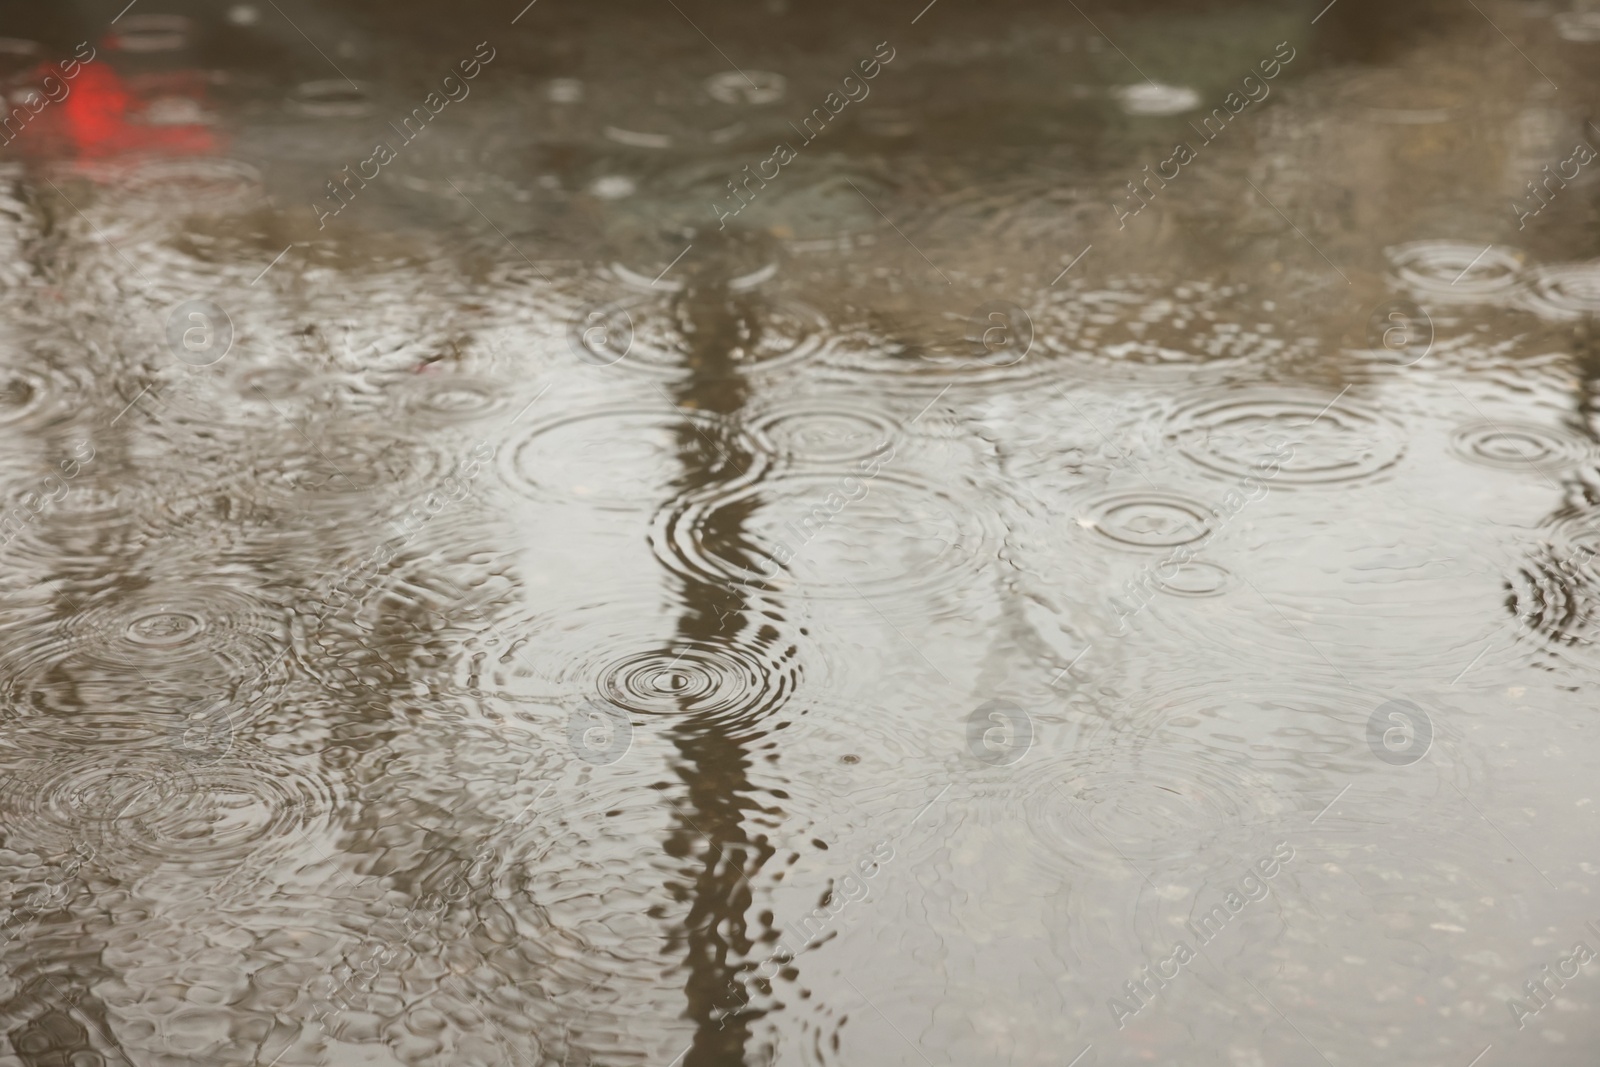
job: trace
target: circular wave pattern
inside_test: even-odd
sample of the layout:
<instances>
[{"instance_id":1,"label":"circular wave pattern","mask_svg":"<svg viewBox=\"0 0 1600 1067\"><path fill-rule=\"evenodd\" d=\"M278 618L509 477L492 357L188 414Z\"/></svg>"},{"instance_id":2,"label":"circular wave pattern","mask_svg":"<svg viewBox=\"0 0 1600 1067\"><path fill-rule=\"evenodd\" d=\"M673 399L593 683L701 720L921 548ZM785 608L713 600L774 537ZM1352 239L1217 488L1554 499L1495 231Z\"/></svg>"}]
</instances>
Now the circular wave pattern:
<instances>
[{"instance_id":1,"label":"circular wave pattern","mask_svg":"<svg viewBox=\"0 0 1600 1067\"><path fill-rule=\"evenodd\" d=\"M71 406L82 401L83 386L66 373L46 364L0 366L0 428L36 428L64 418Z\"/></svg>"},{"instance_id":2,"label":"circular wave pattern","mask_svg":"<svg viewBox=\"0 0 1600 1067\"><path fill-rule=\"evenodd\" d=\"M274 651L283 652L286 629L281 616L252 598L225 585L179 585L174 589L146 589L101 605L89 605L62 626L61 637L109 664L161 661L184 662L210 658L221 649L254 648L254 656L263 659Z\"/></svg>"},{"instance_id":3,"label":"circular wave pattern","mask_svg":"<svg viewBox=\"0 0 1600 1067\"><path fill-rule=\"evenodd\" d=\"M1477 422L1457 429L1451 436L1452 449L1460 457L1476 464L1506 470L1539 470L1568 469L1593 462L1596 457L1595 446L1570 431L1531 423L1497 420L1490 422Z\"/></svg>"},{"instance_id":4,"label":"circular wave pattern","mask_svg":"<svg viewBox=\"0 0 1600 1067\"><path fill-rule=\"evenodd\" d=\"M1581 512L1554 521L1545 540L1509 580L1507 606L1524 631L1556 655L1584 668L1600 659L1600 533L1600 516Z\"/></svg>"},{"instance_id":5,"label":"circular wave pattern","mask_svg":"<svg viewBox=\"0 0 1600 1067\"><path fill-rule=\"evenodd\" d=\"M131 643L145 649L164 650L187 644L199 637L206 627L205 620L194 614L183 610L158 610L149 612L131 621L125 629L125 637Z\"/></svg>"},{"instance_id":6,"label":"circular wave pattern","mask_svg":"<svg viewBox=\"0 0 1600 1067\"><path fill-rule=\"evenodd\" d=\"M286 649L287 626L281 614L251 597L229 587L195 583L166 588L150 588L105 603L88 605L59 628L57 638L108 666L206 662L223 655L263 664Z\"/></svg>"},{"instance_id":7,"label":"circular wave pattern","mask_svg":"<svg viewBox=\"0 0 1600 1067\"><path fill-rule=\"evenodd\" d=\"M1531 635L1534 642L1552 654L1579 667L1588 668L1600 651L1600 602L1593 586L1572 574L1559 559L1542 555L1523 566L1509 581L1509 605L1516 620L1527 628L1520 634L1525 640Z\"/></svg>"},{"instance_id":8,"label":"circular wave pattern","mask_svg":"<svg viewBox=\"0 0 1600 1067\"><path fill-rule=\"evenodd\" d=\"M350 118L363 117L372 113L374 106L369 88L365 84L355 83L340 78L308 81L298 84L285 101L286 107L293 112L310 117L325 118Z\"/></svg>"},{"instance_id":9,"label":"circular wave pattern","mask_svg":"<svg viewBox=\"0 0 1600 1067\"><path fill-rule=\"evenodd\" d=\"M710 478L759 478L765 454L743 433L731 428L715 415L689 409L666 410L628 407L612 407L571 415L563 415L534 423L518 443L502 450L507 481L522 494L539 501L585 503L604 510L635 512L652 508L684 474L686 456L694 455L694 466Z\"/></svg>"},{"instance_id":10,"label":"circular wave pattern","mask_svg":"<svg viewBox=\"0 0 1600 1067\"><path fill-rule=\"evenodd\" d=\"M1254 476L1277 485L1312 485L1349 482L1373 477L1395 465L1406 450L1402 431L1381 415L1347 397L1327 401L1261 393L1230 395L1202 401L1179 411L1171 421L1165 440L1196 464L1216 474L1239 478ZM1258 469L1276 464L1275 475Z\"/></svg>"},{"instance_id":11,"label":"circular wave pattern","mask_svg":"<svg viewBox=\"0 0 1600 1067\"><path fill-rule=\"evenodd\" d=\"M472 422L495 412L504 406L507 386L503 383L463 375L424 375L404 387L402 404L409 414L430 425L447 425Z\"/></svg>"},{"instance_id":12,"label":"circular wave pattern","mask_svg":"<svg viewBox=\"0 0 1600 1067\"><path fill-rule=\"evenodd\" d=\"M857 462L878 453L895 441L899 431L893 420L882 412L846 399L818 399L808 398L776 405L750 420L750 432L756 442L776 460L792 463L835 465Z\"/></svg>"},{"instance_id":13,"label":"circular wave pattern","mask_svg":"<svg viewBox=\"0 0 1600 1067\"><path fill-rule=\"evenodd\" d=\"M675 375L698 358L695 338L685 332L678 303L647 297L614 302L576 321L591 328L573 331L573 343L582 346L588 361L600 366L623 366L660 375ZM729 328L731 343L726 346L727 358L742 368L767 370L806 360L820 350L827 336L828 324L822 313L796 301L748 301L739 303ZM621 354L609 346L616 335L628 338ZM591 329L604 323L605 330Z\"/></svg>"},{"instance_id":14,"label":"circular wave pattern","mask_svg":"<svg viewBox=\"0 0 1600 1067\"><path fill-rule=\"evenodd\" d=\"M408 439L368 430L331 433L307 440L295 437L300 451L260 458L249 482L240 492L247 497L267 496L281 503L367 499L376 495L402 492L421 483L437 471L441 455Z\"/></svg>"},{"instance_id":15,"label":"circular wave pattern","mask_svg":"<svg viewBox=\"0 0 1600 1067\"><path fill-rule=\"evenodd\" d=\"M1527 291L1519 302L1519 306L1547 320L1572 321L1600 314L1600 261L1590 263L1561 265L1538 268Z\"/></svg>"},{"instance_id":16,"label":"circular wave pattern","mask_svg":"<svg viewBox=\"0 0 1600 1067\"><path fill-rule=\"evenodd\" d=\"M1550 550L1596 585L1600 587L1600 563L1595 562L1600 555L1600 514L1581 513L1562 518L1555 523L1549 536Z\"/></svg>"},{"instance_id":17,"label":"circular wave pattern","mask_svg":"<svg viewBox=\"0 0 1600 1067\"><path fill-rule=\"evenodd\" d=\"M733 590L711 591L716 602L698 605L643 599L630 589L613 596L597 591L590 602L549 605L536 615L507 618L485 626L464 642L465 687L474 693L494 696L515 707L518 703L576 708L589 700L626 713L635 729L644 717L685 717L733 725L755 720L785 705L804 677L829 677L825 661L813 655L801 660L804 632L755 597L738 596Z\"/></svg>"},{"instance_id":18,"label":"circular wave pattern","mask_svg":"<svg viewBox=\"0 0 1600 1067\"><path fill-rule=\"evenodd\" d=\"M1071 870L1125 868L1130 861L1138 867L1177 866L1213 854L1211 850L1232 851L1231 843L1280 819L1289 805L1276 796L1267 776L1251 772L1236 758L1220 752L1186 751L1148 739L1140 749L1122 745L1095 746L1073 755L1070 763L1056 764L1033 774L1024 791L1025 817L1041 847L1041 858L1047 866Z\"/></svg>"},{"instance_id":19,"label":"circular wave pattern","mask_svg":"<svg viewBox=\"0 0 1600 1067\"><path fill-rule=\"evenodd\" d=\"M824 599L886 601L899 596L932 591L967 582L997 550L1000 537L987 510L966 505L932 484L880 470L875 476L797 471L762 482L695 493L659 512L654 531L657 555L668 567L690 579L722 585L795 585L806 594Z\"/></svg>"},{"instance_id":20,"label":"circular wave pattern","mask_svg":"<svg viewBox=\"0 0 1600 1067\"><path fill-rule=\"evenodd\" d=\"M336 805L330 784L265 751L235 751L211 765L182 761L164 753L128 753L113 758L102 752L38 762L14 768L0 794L8 827L18 838L49 848L86 840L109 862L141 868L157 865L183 866L196 873L227 874L244 864L259 865L273 852L286 849L325 822Z\"/></svg>"},{"instance_id":21,"label":"circular wave pattern","mask_svg":"<svg viewBox=\"0 0 1600 1067\"><path fill-rule=\"evenodd\" d=\"M258 169L242 161L230 159L172 158L142 162L118 178L115 188L119 197L174 207L193 212L220 212L245 210L260 202L263 195L262 176Z\"/></svg>"},{"instance_id":22,"label":"circular wave pattern","mask_svg":"<svg viewBox=\"0 0 1600 1067\"><path fill-rule=\"evenodd\" d=\"M1220 595L1226 592L1232 581L1232 573L1220 565L1201 560L1190 560L1179 565L1169 577L1158 571L1155 577L1156 582L1163 591L1185 597L1208 597Z\"/></svg>"},{"instance_id":23,"label":"circular wave pattern","mask_svg":"<svg viewBox=\"0 0 1600 1067\"><path fill-rule=\"evenodd\" d=\"M1204 537L1210 528L1211 510L1199 502L1179 494L1161 493L1122 493L1099 499L1091 504L1088 518L1081 520L1103 537L1123 546L1142 549L1166 549L1192 543Z\"/></svg>"},{"instance_id":24,"label":"circular wave pattern","mask_svg":"<svg viewBox=\"0 0 1600 1067\"><path fill-rule=\"evenodd\" d=\"M77 478L64 483L58 474L12 491L0 505L0 511L12 517L0 545L0 571L31 566L91 561L102 564L108 552L146 540L151 534L140 526L151 504L139 487L129 486L126 479L96 478L92 471L82 470Z\"/></svg>"},{"instance_id":25,"label":"circular wave pattern","mask_svg":"<svg viewBox=\"0 0 1600 1067\"><path fill-rule=\"evenodd\" d=\"M23 421L30 415L37 411L49 394L46 383L39 375L17 368L8 368L0 373L0 425L6 425Z\"/></svg>"},{"instance_id":26,"label":"circular wave pattern","mask_svg":"<svg viewBox=\"0 0 1600 1067\"><path fill-rule=\"evenodd\" d=\"M689 273L698 285L722 287L732 293L743 293L758 289L777 275L782 266L777 259L769 258L770 252L761 242L730 247L725 250L726 259L711 267L703 266ZM611 275L628 288L656 297L664 293L682 293L692 284L686 278L662 278L653 267L638 270L619 260L613 260L608 269ZM618 303L608 306L615 313L650 301L643 299L638 301Z\"/></svg>"},{"instance_id":27,"label":"circular wave pattern","mask_svg":"<svg viewBox=\"0 0 1600 1067\"><path fill-rule=\"evenodd\" d=\"M780 74L756 70L736 70L713 75L703 83L707 94L717 101L726 104L758 105L776 102L784 98L787 80Z\"/></svg>"},{"instance_id":28,"label":"circular wave pattern","mask_svg":"<svg viewBox=\"0 0 1600 1067\"><path fill-rule=\"evenodd\" d=\"M797 649L772 647L765 642L750 644L733 641L696 641L631 654L603 669L598 680L598 692L607 701L631 715L681 717L726 726L751 724L783 706L792 696L801 679Z\"/></svg>"},{"instance_id":29,"label":"circular wave pattern","mask_svg":"<svg viewBox=\"0 0 1600 1067\"><path fill-rule=\"evenodd\" d=\"M289 643L287 620L281 611L243 591L219 584L172 584L96 601L30 642L14 643L5 656L0 695L29 736L57 745L133 743L163 739L172 724L198 701L222 704L237 714L269 697L283 681Z\"/></svg>"},{"instance_id":30,"label":"circular wave pattern","mask_svg":"<svg viewBox=\"0 0 1600 1067\"><path fill-rule=\"evenodd\" d=\"M1472 304L1500 301L1515 295L1522 284L1523 255L1512 247L1435 240L1414 242L1385 249L1394 272L1392 280L1420 300L1442 303Z\"/></svg>"}]
</instances>

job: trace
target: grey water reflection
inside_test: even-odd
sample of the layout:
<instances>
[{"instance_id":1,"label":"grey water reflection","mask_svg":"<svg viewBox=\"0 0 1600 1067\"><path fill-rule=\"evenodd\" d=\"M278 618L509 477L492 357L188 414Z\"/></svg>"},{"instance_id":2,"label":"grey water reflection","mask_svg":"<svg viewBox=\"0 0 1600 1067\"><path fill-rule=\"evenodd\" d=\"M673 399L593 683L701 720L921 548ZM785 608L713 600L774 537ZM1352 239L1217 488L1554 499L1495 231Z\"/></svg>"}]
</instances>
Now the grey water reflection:
<instances>
[{"instance_id":1,"label":"grey water reflection","mask_svg":"<svg viewBox=\"0 0 1600 1067\"><path fill-rule=\"evenodd\" d=\"M815 1064L1592 1064L1600 983L1590 702L1600 655L1600 13L1584 0L880 3L519 2L0 2L0 1065Z\"/></svg>"}]
</instances>

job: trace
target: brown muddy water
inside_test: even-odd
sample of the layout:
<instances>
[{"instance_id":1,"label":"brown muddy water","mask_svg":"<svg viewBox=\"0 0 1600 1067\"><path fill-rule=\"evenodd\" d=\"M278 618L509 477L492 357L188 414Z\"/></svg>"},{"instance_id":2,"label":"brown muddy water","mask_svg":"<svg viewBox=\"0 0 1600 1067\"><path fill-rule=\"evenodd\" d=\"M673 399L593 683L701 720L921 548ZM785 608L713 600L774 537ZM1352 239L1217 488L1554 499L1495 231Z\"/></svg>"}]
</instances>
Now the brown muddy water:
<instances>
[{"instance_id":1,"label":"brown muddy water","mask_svg":"<svg viewBox=\"0 0 1600 1067\"><path fill-rule=\"evenodd\" d=\"M1596 1063L1600 971L1594 683L1600 675L1600 8L1579 2L888 3L248 2L0 5L0 305L0 1067L239 1065L1050 1065L1577 1067Z\"/></svg>"}]
</instances>

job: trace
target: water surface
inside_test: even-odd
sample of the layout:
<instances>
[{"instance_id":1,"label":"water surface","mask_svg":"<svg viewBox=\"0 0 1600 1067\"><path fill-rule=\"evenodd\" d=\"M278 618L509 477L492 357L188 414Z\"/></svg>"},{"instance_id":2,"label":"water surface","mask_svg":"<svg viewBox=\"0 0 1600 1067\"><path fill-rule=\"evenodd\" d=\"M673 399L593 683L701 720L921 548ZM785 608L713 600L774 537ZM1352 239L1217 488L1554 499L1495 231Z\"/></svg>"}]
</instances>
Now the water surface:
<instances>
[{"instance_id":1,"label":"water surface","mask_svg":"<svg viewBox=\"0 0 1600 1067\"><path fill-rule=\"evenodd\" d=\"M1596 14L1551 4L980 5L564 5L90 5L51 16L0 8L7 92L24 111L0 160L0 883L0 1057L14 1064L683 1064L1591 1064L1596 1036L1591 690L1600 666L1600 262L1596 257ZM82 40L94 48L59 100L30 96Z\"/></svg>"}]
</instances>

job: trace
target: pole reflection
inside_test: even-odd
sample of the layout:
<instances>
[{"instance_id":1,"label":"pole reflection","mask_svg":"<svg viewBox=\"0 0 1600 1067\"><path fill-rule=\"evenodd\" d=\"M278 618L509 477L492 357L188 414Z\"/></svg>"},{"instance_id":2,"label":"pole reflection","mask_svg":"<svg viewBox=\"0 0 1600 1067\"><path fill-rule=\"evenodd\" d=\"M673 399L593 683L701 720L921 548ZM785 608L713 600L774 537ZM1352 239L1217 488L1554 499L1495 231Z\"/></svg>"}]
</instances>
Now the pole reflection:
<instances>
[{"instance_id":1,"label":"pole reflection","mask_svg":"<svg viewBox=\"0 0 1600 1067\"><path fill-rule=\"evenodd\" d=\"M773 845L746 829L747 814L761 806L751 793L749 745L761 733L759 696L752 694L752 705L733 717L697 715L688 703L671 737L681 759L676 770L688 793L675 808L679 821L666 843L669 854L686 859L686 883L671 888L689 910L670 951L682 951L687 965L685 988L688 1015L697 1024L694 1040L683 1060L685 1067L744 1064L755 1015L744 1012L743 962L754 944L750 929L751 879L774 854ZM729 241L705 235L695 237L697 261L683 269L688 282L674 300L686 343L685 375L669 388L678 407L715 414L732 424L739 422L752 392L738 357L760 343L761 319L759 296L733 292L726 283L736 251ZM769 642L744 588L685 578L681 582L680 644L707 648L741 636L759 646ZM676 435L683 471L673 488L676 494L702 491L744 476L756 458L731 437L714 441L695 422L685 421ZM743 530L759 501L748 497L741 503L716 509L699 534L709 549L746 569L755 569Z\"/></svg>"}]
</instances>

